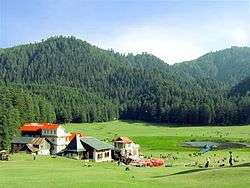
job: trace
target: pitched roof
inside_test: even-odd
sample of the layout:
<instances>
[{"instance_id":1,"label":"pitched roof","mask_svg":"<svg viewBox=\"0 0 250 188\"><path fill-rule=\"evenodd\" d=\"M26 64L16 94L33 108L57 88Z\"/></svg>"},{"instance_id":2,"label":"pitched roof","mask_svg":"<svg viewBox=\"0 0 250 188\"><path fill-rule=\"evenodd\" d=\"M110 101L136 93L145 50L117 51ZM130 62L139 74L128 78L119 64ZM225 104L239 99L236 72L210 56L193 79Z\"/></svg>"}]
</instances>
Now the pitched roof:
<instances>
[{"instance_id":1,"label":"pitched roof","mask_svg":"<svg viewBox=\"0 0 250 188\"><path fill-rule=\"evenodd\" d=\"M26 123L22 125L20 129L20 131L24 132L22 131L36 132L41 130L42 129L47 129L51 130L56 129L60 126L58 124L48 123Z\"/></svg>"},{"instance_id":2,"label":"pitched roof","mask_svg":"<svg viewBox=\"0 0 250 188\"><path fill-rule=\"evenodd\" d=\"M128 138L129 137L125 137L121 136L123 137L119 137L115 139L114 138L114 142L122 143L129 144L133 142L133 141Z\"/></svg>"},{"instance_id":3,"label":"pitched roof","mask_svg":"<svg viewBox=\"0 0 250 188\"><path fill-rule=\"evenodd\" d=\"M67 146L64 150L64 151L68 151L77 152L86 151L82 144L80 140L80 136L79 135L75 135L75 136Z\"/></svg>"},{"instance_id":4,"label":"pitched roof","mask_svg":"<svg viewBox=\"0 0 250 188\"><path fill-rule=\"evenodd\" d=\"M41 145L39 144L43 143L43 141L47 139L44 138L36 137L18 137L14 138L11 142L11 143L16 144L26 144L37 145Z\"/></svg>"},{"instance_id":5,"label":"pitched roof","mask_svg":"<svg viewBox=\"0 0 250 188\"><path fill-rule=\"evenodd\" d=\"M90 146L91 147L96 150L100 150L111 149L113 146L109 144L99 140L93 137L84 137L80 139L82 140L81 141L86 144Z\"/></svg>"},{"instance_id":6,"label":"pitched roof","mask_svg":"<svg viewBox=\"0 0 250 188\"><path fill-rule=\"evenodd\" d=\"M32 152L36 152L40 150L39 149L32 146L34 145L31 144L26 144L27 148Z\"/></svg>"},{"instance_id":7,"label":"pitched roof","mask_svg":"<svg viewBox=\"0 0 250 188\"><path fill-rule=\"evenodd\" d=\"M78 136L83 137L83 134L79 132L71 132L67 134L69 135L65 137L67 138L66 139L69 141L71 141L76 135L80 135Z\"/></svg>"},{"instance_id":8,"label":"pitched roof","mask_svg":"<svg viewBox=\"0 0 250 188\"><path fill-rule=\"evenodd\" d=\"M39 145L43 143L43 142L47 140L44 138L36 137L34 138L28 143L34 145Z\"/></svg>"},{"instance_id":9,"label":"pitched roof","mask_svg":"<svg viewBox=\"0 0 250 188\"><path fill-rule=\"evenodd\" d=\"M13 138L13 141L12 139L11 143L16 144L27 144L34 138L32 137L15 137L17 138Z\"/></svg>"}]
</instances>

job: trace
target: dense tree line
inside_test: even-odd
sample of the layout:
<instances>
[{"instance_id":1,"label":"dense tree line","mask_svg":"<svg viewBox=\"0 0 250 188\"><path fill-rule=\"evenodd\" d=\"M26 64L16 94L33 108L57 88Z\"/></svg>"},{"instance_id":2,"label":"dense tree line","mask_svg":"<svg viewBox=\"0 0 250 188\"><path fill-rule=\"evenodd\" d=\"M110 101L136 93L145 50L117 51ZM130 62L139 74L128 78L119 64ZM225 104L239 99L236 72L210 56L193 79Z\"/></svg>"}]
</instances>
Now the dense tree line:
<instances>
[{"instance_id":1,"label":"dense tree line","mask_svg":"<svg viewBox=\"0 0 250 188\"><path fill-rule=\"evenodd\" d=\"M68 122L100 122L113 120L118 118L119 114L118 105L107 100L103 99L99 97L94 94L87 92L77 88L71 88L62 86L48 85L23 85L23 88L27 90L36 95L45 97L49 101L50 101L55 110L56 118L57 122L61 123Z\"/></svg>"},{"instance_id":2,"label":"dense tree line","mask_svg":"<svg viewBox=\"0 0 250 188\"><path fill-rule=\"evenodd\" d=\"M250 96L250 77L248 77L244 79L237 84L233 87L232 88L229 93L230 96Z\"/></svg>"},{"instance_id":3,"label":"dense tree line","mask_svg":"<svg viewBox=\"0 0 250 188\"><path fill-rule=\"evenodd\" d=\"M44 97L35 95L23 90L16 87L11 86L7 86L1 82L0 85L0 141L0 148L4 148L8 147L13 135L14 135L21 124L25 122L53 122L56 120L54 108Z\"/></svg>"},{"instance_id":4,"label":"dense tree line","mask_svg":"<svg viewBox=\"0 0 250 188\"><path fill-rule=\"evenodd\" d=\"M73 37L52 37L40 43L19 46L0 50L0 79L5 87L16 88L21 96L25 95L34 107L19 111L13 103L10 107L14 106L13 113L18 110L19 116L26 116L26 118L16 118L22 122L27 121L37 121L78 122L108 121L116 118L141 120L155 122L195 124L227 124L250 123L249 104L249 95L228 95L231 85L239 81L250 73L249 67L250 63L250 48L233 48L208 54L192 62L170 66L151 54L144 53L139 55L117 53L112 50L103 50ZM52 117L48 118L44 112L51 111ZM39 111L40 115L34 115Z\"/></svg>"}]
</instances>

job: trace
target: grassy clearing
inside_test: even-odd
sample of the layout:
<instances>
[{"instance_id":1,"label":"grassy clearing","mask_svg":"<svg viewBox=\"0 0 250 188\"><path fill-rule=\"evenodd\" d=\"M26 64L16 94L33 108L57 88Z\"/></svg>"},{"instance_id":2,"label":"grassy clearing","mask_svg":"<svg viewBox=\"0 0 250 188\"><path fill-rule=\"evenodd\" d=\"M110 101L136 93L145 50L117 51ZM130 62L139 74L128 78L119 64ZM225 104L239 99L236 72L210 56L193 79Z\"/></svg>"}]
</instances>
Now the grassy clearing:
<instances>
[{"instance_id":1,"label":"grassy clearing","mask_svg":"<svg viewBox=\"0 0 250 188\"><path fill-rule=\"evenodd\" d=\"M196 139L197 137L235 140L250 141L250 126L216 126L194 127L170 127L166 124L153 124L141 122L125 121L112 121L114 122L96 123L74 124L65 124L64 126L67 131L79 131L84 133L88 135L92 135L103 139L107 138L107 139L115 137L120 135L137 136L165 136L184 137L188 137L191 139Z\"/></svg>"},{"instance_id":2,"label":"grassy clearing","mask_svg":"<svg viewBox=\"0 0 250 188\"><path fill-rule=\"evenodd\" d=\"M220 127L181 127L175 128L164 125L160 126L156 126L151 124L138 122L134 123L130 122L115 121L114 122L87 124L68 124L64 125L67 131L76 131L99 138L103 140L110 141L117 136L124 135L128 136L141 145L141 151L146 155L152 155L158 158L160 154L178 157L176 161L172 157L166 158L166 164L170 164L174 167L144 168L133 168L132 166L130 171L124 171L125 167L119 166L115 163L93 163L93 167L84 167L84 162L60 157L55 158L39 156L37 160L33 161L31 155L23 154L19 154L13 155L11 161L5 162L0 162L0 187L59 187L89 187L93 188L97 187L120 188L141 187L150 188L167 187L198 187L210 187L215 188L230 187L250 187L250 181L249 177L250 171L250 167L228 167L228 150L211 151L195 158L192 154L197 150L180 147L180 145L183 141L190 140L205 140L210 139L212 140L249 141L250 137L250 126ZM249 149L233 149L233 156L239 160L238 164L250 163L250 153ZM195 163L203 165L207 157L211 157L211 166L207 171L191 165ZM225 159L225 168L218 167L218 160Z\"/></svg>"},{"instance_id":3,"label":"grassy clearing","mask_svg":"<svg viewBox=\"0 0 250 188\"><path fill-rule=\"evenodd\" d=\"M211 168L205 171L194 171L194 167L185 167L179 164L173 167L169 168L162 167L158 168L133 168L129 171L125 171L124 167L118 166L114 163L94 163L92 167L84 167L82 161L62 158L39 157L34 162L31 155L21 154L15 154L10 162L0 162L1 171L0 172L0 187L52 187L109 187L113 188L120 187L150 187L148 188L157 187L155 188L168 186L173 188L178 187L231 187L249 187L250 183L249 175L250 171L250 167L232 168Z\"/></svg>"},{"instance_id":4,"label":"grassy clearing","mask_svg":"<svg viewBox=\"0 0 250 188\"><path fill-rule=\"evenodd\" d=\"M141 145L142 150L156 150L179 151L189 151L191 150L196 151L193 149L180 147L184 141L206 140L223 141L233 141L250 142L250 126L217 126L195 127L170 127L165 124L153 124L141 122L121 121L112 121L114 122L97 123L75 124L65 124L64 126L68 132L78 131L83 133L87 135L91 135L103 140L110 142L112 142L112 139L118 136L128 136ZM243 150L246 151L250 151L250 150Z\"/></svg>"}]
</instances>

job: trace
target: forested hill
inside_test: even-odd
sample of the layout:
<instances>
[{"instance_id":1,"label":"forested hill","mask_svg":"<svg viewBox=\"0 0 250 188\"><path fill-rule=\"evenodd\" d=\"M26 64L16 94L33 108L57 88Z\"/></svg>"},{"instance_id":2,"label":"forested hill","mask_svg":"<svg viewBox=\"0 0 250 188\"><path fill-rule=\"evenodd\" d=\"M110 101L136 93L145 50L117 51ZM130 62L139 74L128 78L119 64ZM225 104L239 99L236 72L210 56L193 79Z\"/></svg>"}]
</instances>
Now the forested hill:
<instances>
[{"instance_id":1,"label":"forested hill","mask_svg":"<svg viewBox=\"0 0 250 188\"><path fill-rule=\"evenodd\" d=\"M227 124L250 123L250 97L246 95L228 95L230 85L237 82L250 73L249 68L249 48L233 48L208 54L192 62L170 66L155 56L145 53L137 55L130 54L125 55L109 50L104 50L72 37L53 37L39 43L23 45L0 50L0 92L1 96L0 117L0 138L11 138L15 132L17 126L24 122L32 121L65 122L83 122L106 121L117 119L131 119L155 122L161 122L179 124ZM0 148L9 144L0 139Z\"/></svg>"},{"instance_id":2,"label":"forested hill","mask_svg":"<svg viewBox=\"0 0 250 188\"><path fill-rule=\"evenodd\" d=\"M187 76L198 78L203 77L210 78L227 83L227 85L232 86L236 84L243 79L250 75L250 47L231 47L231 48L214 52L209 53L195 60L190 61L177 64L174 65L174 68L177 72Z\"/></svg>"},{"instance_id":3,"label":"forested hill","mask_svg":"<svg viewBox=\"0 0 250 188\"><path fill-rule=\"evenodd\" d=\"M130 72L137 72L142 69L150 72L154 71L163 72L167 71L169 66L159 59L149 54L144 53L144 54L134 56L130 54L131 55L126 56L110 51L103 50L77 39L73 37L68 38L60 37L54 37L40 43L20 46L3 50L0 54L0 79L3 79L7 81L29 84L33 83L48 84L57 84L69 86L86 88L95 91L102 92L109 87L107 84L112 83L110 75L116 74L117 77L119 73ZM127 75L123 75L125 80Z\"/></svg>"}]
</instances>

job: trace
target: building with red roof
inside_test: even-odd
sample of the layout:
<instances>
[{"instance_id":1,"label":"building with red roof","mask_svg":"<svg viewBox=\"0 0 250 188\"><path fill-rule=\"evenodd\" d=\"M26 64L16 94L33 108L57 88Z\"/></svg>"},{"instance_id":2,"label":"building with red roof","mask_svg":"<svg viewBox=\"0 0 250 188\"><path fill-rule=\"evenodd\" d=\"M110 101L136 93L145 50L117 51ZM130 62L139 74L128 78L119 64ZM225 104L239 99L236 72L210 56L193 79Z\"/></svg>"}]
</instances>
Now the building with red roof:
<instances>
[{"instance_id":1,"label":"building with red roof","mask_svg":"<svg viewBox=\"0 0 250 188\"><path fill-rule=\"evenodd\" d=\"M67 134L64 128L58 124L48 123L24 123L20 128L21 135L24 137L42 137L46 138L50 141L51 145L52 149L51 147L52 154L55 154L64 149L66 146L70 141L68 138L69 138L70 134Z\"/></svg>"},{"instance_id":2,"label":"building with red roof","mask_svg":"<svg viewBox=\"0 0 250 188\"><path fill-rule=\"evenodd\" d=\"M55 131L55 130L60 127L59 126L58 124L46 123L26 123L22 125L19 130L21 131L22 136L35 136L33 137L41 136L45 131L46 130L51 130Z\"/></svg>"}]
</instances>

